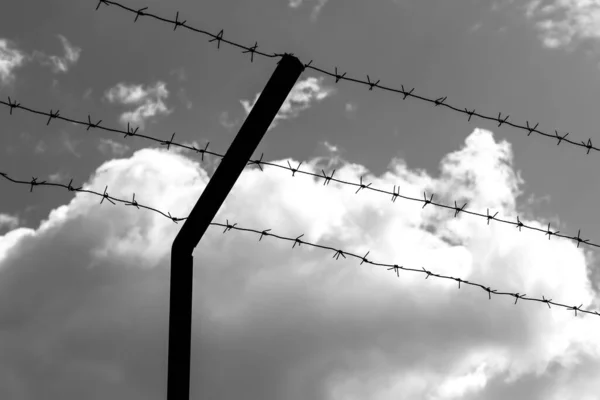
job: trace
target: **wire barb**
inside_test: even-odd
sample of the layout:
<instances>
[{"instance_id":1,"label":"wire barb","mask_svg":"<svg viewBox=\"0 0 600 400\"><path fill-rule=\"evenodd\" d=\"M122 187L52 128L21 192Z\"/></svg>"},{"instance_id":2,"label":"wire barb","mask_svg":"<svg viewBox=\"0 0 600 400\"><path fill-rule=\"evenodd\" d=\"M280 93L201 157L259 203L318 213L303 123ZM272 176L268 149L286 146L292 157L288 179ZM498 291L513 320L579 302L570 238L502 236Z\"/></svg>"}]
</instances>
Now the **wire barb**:
<instances>
[{"instance_id":1,"label":"wire barb","mask_svg":"<svg viewBox=\"0 0 600 400\"><path fill-rule=\"evenodd\" d=\"M456 218L459 213L464 210L468 203L466 203L461 207L459 208L457 205L456 200L455 203L455 208L454 206L455 213L454 217Z\"/></svg>"},{"instance_id":2,"label":"wire barb","mask_svg":"<svg viewBox=\"0 0 600 400\"><path fill-rule=\"evenodd\" d=\"M512 295L515 297L515 300L514 304L517 304L517 301L522 298L526 296L526 294L521 295L518 293Z\"/></svg>"},{"instance_id":3,"label":"wire barb","mask_svg":"<svg viewBox=\"0 0 600 400\"><path fill-rule=\"evenodd\" d=\"M261 165L264 154L265 153L261 153L261 156L259 160L249 160L248 165L256 165L258 166L260 170L264 172L264 171Z\"/></svg>"},{"instance_id":4,"label":"wire barb","mask_svg":"<svg viewBox=\"0 0 600 400\"><path fill-rule=\"evenodd\" d=\"M253 58L259 43L255 42L255 45L249 48L245 48L248 49L242 52L245 53L250 53L251 58L251 62L253 62Z\"/></svg>"},{"instance_id":5,"label":"wire barb","mask_svg":"<svg viewBox=\"0 0 600 400\"><path fill-rule=\"evenodd\" d=\"M138 209L140 209L140 208L136 200L135 199L135 193L133 193L133 198L131 202L129 203L124 204L127 206L134 206Z\"/></svg>"},{"instance_id":6,"label":"wire barb","mask_svg":"<svg viewBox=\"0 0 600 400\"><path fill-rule=\"evenodd\" d=\"M369 251L361 258L362 260L360 264L361 265L365 262L369 263L369 262L366 257L367 257L367 255L371 252Z\"/></svg>"},{"instance_id":7,"label":"wire barb","mask_svg":"<svg viewBox=\"0 0 600 400\"><path fill-rule=\"evenodd\" d=\"M566 138L567 135L560 137L536 130L537 125L532 128L527 121L527 126L508 122L509 116L502 118L502 112L496 117L478 114L475 110L470 111L465 107L456 107L445 102L448 97L443 97L435 99L426 97L421 95L413 94L415 87L408 92L402 84L400 89L378 85L378 81L373 83L367 74L367 81L346 77L346 73L339 75L337 66L334 73L311 65L312 60L308 63L304 64L304 69L309 68L335 78L336 84L341 80L366 85L371 90L376 86L381 89L397 93L402 95L404 100L409 96L422 101L433 103L437 106L442 105L451 110L468 115L468 121L470 122L473 116L488 120L494 120L498 122L498 126L505 124L528 132L528 136L534 132L543 137L554 138L558 139L558 144L564 141L572 145L578 146L587 149L587 155L592 150L600 152L600 148L594 147L591 143L591 139L587 142L579 141L573 141ZM136 10L120 4L115 1L99 0L95 9L98 10L101 4L108 5L117 5L122 9L130 12L136 15L136 19L141 15L154 17L154 19L173 25L173 30L176 30L178 26L183 26L197 33L211 37L210 42L217 40L217 49L221 48L219 43L223 42L231 46L244 49L243 53L250 53L252 63L255 54L270 58L277 58L284 54L292 54L290 53L266 53L257 50L258 44L256 41L254 46L249 48L239 43L229 40L223 39L223 30L217 35L206 31L186 25L186 21L179 21L179 13L177 11L175 21L170 19L146 12L146 8Z\"/></svg>"},{"instance_id":8,"label":"wire barb","mask_svg":"<svg viewBox=\"0 0 600 400\"><path fill-rule=\"evenodd\" d=\"M398 197L400 197L400 185L398 185L398 191L396 194L396 185L394 185L392 197L391 201L395 203L395 202Z\"/></svg>"},{"instance_id":9,"label":"wire barb","mask_svg":"<svg viewBox=\"0 0 600 400\"><path fill-rule=\"evenodd\" d=\"M535 131L537 132L536 129L539 124L540 123L536 123L536 124L532 129L529 125L529 123L530 122L526 121L527 129L529 132L527 136L530 136L531 133Z\"/></svg>"},{"instance_id":10,"label":"wire barb","mask_svg":"<svg viewBox=\"0 0 600 400\"><path fill-rule=\"evenodd\" d=\"M179 13L177 10L176 14L176 18L174 22L174 31L176 30L178 26L185 26L185 24L187 21L185 20L182 22L179 21Z\"/></svg>"},{"instance_id":11,"label":"wire barb","mask_svg":"<svg viewBox=\"0 0 600 400\"><path fill-rule=\"evenodd\" d=\"M49 117L46 125L48 126L50 122L53 118L58 118L59 116L59 110L57 110L54 114L50 109Z\"/></svg>"},{"instance_id":12,"label":"wire barb","mask_svg":"<svg viewBox=\"0 0 600 400\"><path fill-rule=\"evenodd\" d=\"M99 0L98 4L95 10L97 11L102 3L103 4L106 6L109 6L109 3L105 0Z\"/></svg>"},{"instance_id":13,"label":"wire barb","mask_svg":"<svg viewBox=\"0 0 600 400\"><path fill-rule=\"evenodd\" d=\"M227 220L225 221L227 222L225 230L224 229L223 234L228 231L232 230L237 224L237 223L232 224L234 225L229 224L229 221Z\"/></svg>"},{"instance_id":14,"label":"wire barb","mask_svg":"<svg viewBox=\"0 0 600 400\"><path fill-rule=\"evenodd\" d=\"M116 204L111 200L111 199L107 191L108 186L106 186L103 194L102 197L100 204L102 204L105 199L114 205Z\"/></svg>"},{"instance_id":15,"label":"wire barb","mask_svg":"<svg viewBox=\"0 0 600 400\"><path fill-rule=\"evenodd\" d=\"M335 72L334 76L335 78L335 82L338 83L342 78L343 80L346 74L347 73L344 73L341 75L338 74L338 69L339 68L335 67Z\"/></svg>"},{"instance_id":16,"label":"wire barb","mask_svg":"<svg viewBox=\"0 0 600 400\"><path fill-rule=\"evenodd\" d=\"M323 186L328 185L332 179L334 175L336 170L334 169L331 175L332 176L327 176L322 168L322 172L324 179L324 181Z\"/></svg>"},{"instance_id":17,"label":"wire barb","mask_svg":"<svg viewBox=\"0 0 600 400\"><path fill-rule=\"evenodd\" d=\"M548 223L548 225L547 232L544 234L548 235L548 240L550 240L551 236L551 235L555 235L559 233L561 231L558 231L554 232L550 231L550 223Z\"/></svg>"},{"instance_id":18,"label":"wire barb","mask_svg":"<svg viewBox=\"0 0 600 400\"><path fill-rule=\"evenodd\" d=\"M268 232L272 230L270 229L266 229L268 230L263 230L261 233L260 238L259 236L259 241L261 241L263 236L269 236L269 233Z\"/></svg>"},{"instance_id":19,"label":"wire barb","mask_svg":"<svg viewBox=\"0 0 600 400\"><path fill-rule=\"evenodd\" d=\"M577 311L581 311L581 307L584 305L582 304L579 306L573 306L568 308L568 310L573 310L575 315L576 317L577 315Z\"/></svg>"},{"instance_id":20,"label":"wire barb","mask_svg":"<svg viewBox=\"0 0 600 400\"><path fill-rule=\"evenodd\" d=\"M565 138L569 135L569 133L567 133L563 136L562 137L558 135L558 131L556 129L555 132L555 136L556 136L558 140L557 145L560 145L561 141L566 139Z\"/></svg>"},{"instance_id":21,"label":"wire barb","mask_svg":"<svg viewBox=\"0 0 600 400\"><path fill-rule=\"evenodd\" d=\"M294 177L296 172L298 171L302 163L302 162L299 163L297 168L295 168L295 169L291 167L291 165L289 161L287 161L290 171L292 171L292 177Z\"/></svg>"},{"instance_id":22,"label":"wire barb","mask_svg":"<svg viewBox=\"0 0 600 400\"><path fill-rule=\"evenodd\" d=\"M396 272L398 279L399 277L399 270L403 267L397 266L399 265L395 264L391 267L386 269L388 270L392 270Z\"/></svg>"},{"instance_id":23,"label":"wire barb","mask_svg":"<svg viewBox=\"0 0 600 400\"><path fill-rule=\"evenodd\" d=\"M303 242L304 241L300 240L301 237L305 235L303 234L299 236L294 239L294 244L292 248L293 248L298 244L299 248Z\"/></svg>"},{"instance_id":24,"label":"wire barb","mask_svg":"<svg viewBox=\"0 0 600 400\"><path fill-rule=\"evenodd\" d=\"M168 150L170 149L170 145L173 144L173 139L176 133L174 132L172 135L171 139L167 141L163 141L159 144L164 145L166 145Z\"/></svg>"},{"instance_id":25,"label":"wire barb","mask_svg":"<svg viewBox=\"0 0 600 400\"><path fill-rule=\"evenodd\" d=\"M208 150L210 142L202 149L174 142L174 136L168 141L146 135L137 134L139 127L133 129L128 122L126 131L119 129L101 126L99 120L98 124L93 124L89 115L86 120L77 120L69 117L57 116L57 118L73 124L77 124L87 128L91 125L96 128L103 131L123 134L125 138L132 136L136 136L163 144L173 144L200 153L204 162L204 154L211 154L221 159L225 156ZM336 170L328 178L322 169L322 175L307 171L300 170L301 162L297 168L292 168L288 161L288 166L262 161L261 160L259 166L262 171L264 166L267 166L290 170L293 177L298 172L324 180L324 185L327 185L333 180L341 184L356 187L357 183L332 178ZM359 184L359 189L368 189L383 194L390 195L393 202L399 197L405 200L424 203L422 209L429 203L436 207L456 210L457 205L437 204L433 202L433 195L427 201L425 191L423 198L401 195L393 191L388 191L381 189L375 188L370 185L366 185L362 188ZM517 222L496 218L497 212L491 217L488 209L486 214L471 211L464 209L463 213L487 219L487 225L492 219L506 224L516 225L518 229L524 228L542 233L547 235L549 231L532 225L527 225L523 223L517 217ZM579 240L574 236L562 234L557 231L552 234L563 239L576 240L579 246L582 242L589 246L600 248L600 244L592 242L588 240ZM24 111L43 116L52 117L58 113L50 113L39 110L35 110L19 104L19 108ZM9 102L0 100L0 104L8 107L17 106L11 98ZM567 135L560 137L557 132L556 136L559 140L563 140ZM251 162L248 164L253 164L256 162ZM28 185L31 183L26 181Z\"/></svg>"},{"instance_id":26,"label":"wire barb","mask_svg":"<svg viewBox=\"0 0 600 400\"><path fill-rule=\"evenodd\" d=\"M447 96L445 97L441 97L437 99L435 101L434 100L435 106L439 106L439 105L444 103L446 101L447 97Z\"/></svg>"},{"instance_id":27,"label":"wire barb","mask_svg":"<svg viewBox=\"0 0 600 400\"><path fill-rule=\"evenodd\" d=\"M72 185L73 179L71 179L69 183L66 188L67 188L68 191L77 191L81 190L82 187L77 188L73 188Z\"/></svg>"},{"instance_id":28,"label":"wire barb","mask_svg":"<svg viewBox=\"0 0 600 400\"><path fill-rule=\"evenodd\" d=\"M126 138L129 136L135 136L137 131L138 131L139 127L136 127L135 130L132 130L131 126L130 128L130 124L128 121L127 126L127 132L125 132L124 138Z\"/></svg>"},{"instance_id":29,"label":"wire barb","mask_svg":"<svg viewBox=\"0 0 600 400\"><path fill-rule=\"evenodd\" d=\"M424 198L423 202L424 202L422 209L424 209L426 205L431 204L432 204L432 201L434 194L431 194L430 199L427 199L426 194L426 192L423 193Z\"/></svg>"},{"instance_id":30,"label":"wire barb","mask_svg":"<svg viewBox=\"0 0 600 400\"><path fill-rule=\"evenodd\" d=\"M367 184L369 185L364 185L363 182L363 178L361 175L360 180L360 182L359 187L355 193L356 195L361 189L365 189L370 187L372 183Z\"/></svg>"},{"instance_id":31,"label":"wire barb","mask_svg":"<svg viewBox=\"0 0 600 400\"><path fill-rule=\"evenodd\" d=\"M472 117L473 117L474 114L475 116L476 111L474 108L472 111L468 111L466 107L465 109L464 107L465 113L469 115L468 120L468 122L470 122Z\"/></svg>"},{"instance_id":32,"label":"wire barb","mask_svg":"<svg viewBox=\"0 0 600 400\"><path fill-rule=\"evenodd\" d=\"M367 76L368 84L369 86L369 90L372 91L373 87L377 87L380 80L376 80L378 81L374 83L370 81L370 78L368 74Z\"/></svg>"},{"instance_id":33,"label":"wire barb","mask_svg":"<svg viewBox=\"0 0 600 400\"><path fill-rule=\"evenodd\" d=\"M496 217L498 213L497 211L492 217L489 213L489 207L487 210L487 225L489 225L490 220L494 220Z\"/></svg>"},{"instance_id":34,"label":"wire barb","mask_svg":"<svg viewBox=\"0 0 600 400\"><path fill-rule=\"evenodd\" d=\"M8 97L8 106L10 107L9 114L12 115L12 113L13 109L18 108L20 107L20 103L17 103L16 100L13 102L11 102L11 99L9 95Z\"/></svg>"},{"instance_id":35,"label":"wire barb","mask_svg":"<svg viewBox=\"0 0 600 400\"><path fill-rule=\"evenodd\" d=\"M549 309L551 309L550 303L552 302L552 299L546 299L542 294L542 299L543 299L542 301L547 304Z\"/></svg>"},{"instance_id":36,"label":"wire barb","mask_svg":"<svg viewBox=\"0 0 600 400\"><path fill-rule=\"evenodd\" d=\"M590 151L593 147L591 139L592 138L588 139L587 143L582 141L581 143L587 148L587 153L585 154L589 154Z\"/></svg>"},{"instance_id":37,"label":"wire barb","mask_svg":"<svg viewBox=\"0 0 600 400\"><path fill-rule=\"evenodd\" d=\"M136 16L134 20L134 23L137 22L137 21L140 16L144 16L147 14L143 12L148 9L148 7L144 7L139 9L136 11Z\"/></svg>"},{"instance_id":38,"label":"wire barb","mask_svg":"<svg viewBox=\"0 0 600 400\"><path fill-rule=\"evenodd\" d=\"M517 222L516 226L519 230L519 232L521 232L521 228L525 225L520 221L519 216L517 216Z\"/></svg>"},{"instance_id":39,"label":"wire barb","mask_svg":"<svg viewBox=\"0 0 600 400\"><path fill-rule=\"evenodd\" d=\"M533 301L545 303L551 309L551 304L560 307L577 312L591 314L600 316L600 312L593 310L582 310L583 304L577 307L554 302L550 299L546 299L543 295L541 299L535 298L528 298L518 293L502 292L497 291L478 283L470 282L460 278L438 274L428 270L423 267L416 269L400 266L397 264L391 264L375 262L367 259L370 252L368 252L363 256L320 244L312 243L299 240L305 235L301 235L295 238L281 236L268 232L272 229L260 230L238 227L236 223L231 225L228 220L226 224L211 222L210 225L215 226L219 226L227 230L234 230L250 232L260 235L259 241L265 236L271 236L279 240L294 241L293 248L297 243L335 252L333 258L339 261L339 255L346 259L348 255L361 260L361 265L365 262L374 266L386 267L390 270L394 270L399 278L399 269L408 272L422 273L426 275L426 280L430 277L452 280L458 283L458 289L463 284L481 288L488 293L488 297L491 301L491 294L515 297L516 300ZM170 212L166 213L154 208L140 204L135 199L135 192L132 201L110 197L107 192L108 186L106 186L103 193L85 189L73 189L85 193L92 194L102 198L101 204L105 198L115 204L112 200L129 205L133 205L138 209L143 208L160 214L176 223L187 219L187 217L183 218L177 218L171 215ZM37 182L37 178L33 177L31 181L24 181L11 178L7 173L0 172L0 176L9 181L18 184L31 185L31 188L36 185L43 185L57 187L62 187L66 189L72 188L72 178L68 185L64 185L56 183Z\"/></svg>"},{"instance_id":40,"label":"wire barb","mask_svg":"<svg viewBox=\"0 0 600 400\"><path fill-rule=\"evenodd\" d=\"M401 90L400 92L404 95L403 100L406 100L407 97L412 95L412 94L415 89L416 88L411 89L409 92L405 91L404 87L405 86L401 85Z\"/></svg>"},{"instance_id":41,"label":"wire barb","mask_svg":"<svg viewBox=\"0 0 600 400\"><path fill-rule=\"evenodd\" d=\"M577 248L579 248L579 246L582 242L583 243L589 242L589 239L587 239L585 240L580 238L580 233L581 229L580 231L579 229L578 234L575 240L577 240L578 244L577 242Z\"/></svg>"},{"instance_id":42,"label":"wire barb","mask_svg":"<svg viewBox=\"0 0 600 400\"><path fill-rule=\"evenodd\" d=\"M498 116L497 121L499 122L498 127L499 127L503 124L508 120L509 116L505 116L507 117L503 120L501 118L501 113L499 113Z\"/></svg>"},{"instance_id":43,"label":"wire barb","mask_svg":"<svg viewBox=\"0 0 600 400\"><path fill-rule=\"evenodd\" d=\"M93 124L91 121L91 117L92 116L88 115L88 128L87 126L86 131L89 131L90 128L95 128L99 127L99 126L102 121L103 120L99 120L96 124Z\"/></svg>"},{"instance_id":44,"label":"wire barb","mask_svg":"<svg viewBox=\"0 0 600 400\"><path fill-rule=\"evenodd\" d=\"M223 39L224 32L223 28L216 36L213 36L213 38L209 40L209 43L216 41L217 41L217 49L220 49L220 44Z\"/></svg>"}]
</instances>

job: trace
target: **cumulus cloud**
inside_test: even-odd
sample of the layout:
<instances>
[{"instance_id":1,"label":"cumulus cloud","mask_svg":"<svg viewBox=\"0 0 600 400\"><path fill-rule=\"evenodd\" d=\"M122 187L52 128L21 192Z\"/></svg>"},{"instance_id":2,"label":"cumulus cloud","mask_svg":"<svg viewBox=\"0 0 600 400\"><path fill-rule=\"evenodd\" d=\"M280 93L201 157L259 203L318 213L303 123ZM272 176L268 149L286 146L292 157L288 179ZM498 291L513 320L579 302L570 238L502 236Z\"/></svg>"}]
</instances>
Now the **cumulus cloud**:
<instances>
[{"instance_id":1,"label":"cumulus cloud","mask_svg":"<svg viewBox=\"0 0 600 400\"><path fill-rule=\"evenodd\" d=\"M596 40L600 39L600 2L592 0L552 0L548 2L543 2L540 0L530 0L525 7L527 17L536 21L536 26L540 33L540 37L544 45L550 48L569 47L583 40L590 39Z\"/></svg>"},{"instance_id":2,"label":"cumulus cloud","mask_svg":"<svg viewBox=\"0 0 600 400\"><path fill-rule=\"evenodd\" d=\"M306 110L311 107L312 103L321 101L333 94L333 88L327 87L322 84L323 78L310 77L297 82L292 89L281 107L269 129L273 128L277 125L277 121L294 118L298 117L302 111ZM248 115L256 103L261 93L260 91L252 102L245 100L240 101L247 115Z\"/></svg>"},{"instance_id":3,"label":"cumulus cloud","mask_svg":"<svg viewBox=\"0 0 600 400\"><path fill-rule=\"evenodd\" d=\"M105 155L110 156L123 156L129 151L130 147L126 144L120 143L110 139L101 138L98 147L99 151Z\"/></svg>"},{"instance_id":4,"label":"cumulus cloud","mask_svg":"<svg viewBox=\"0 0 600 400\"><path fill-rule=\"evenodd\" d=\"M112 103L117 103L130 106L136 106L135 110L124 112L120 117L121 123L125 125L129 123L140 128L141 130L145 128L146 121L158 115L169 115L172 111L166 105L164 101L169 95L165 82L158 81L152 86L145 87L142 85L119 83L105 92L105 98Z\"/></svg>"},{"instance_id":5,"label":"cumulus cloud","mask_svg":"<svg viewBox=\"0 0 600 400\"><path fill-rule=\"evenodd\" d=\"M576 317L566 310L500 296L488 300L486 292L465 285L459 290L454 282L402 271L399 278L387 270L341 257L337 261L326 251L265 237L259 242L255 234L210 228L195 251L194 292L190 398L305 399L395 399L462 400L515 398L533 400L593 399L600 391L597 376L600 371L600 317ZM170 245L180 227L158 214L130 207L99 204L97 197L77 192L68 204L58 207L35 229L19 228L0 237L0 398L91 398L164 399L166 391L169 267ZM353 188L305 176L292 179L286 171L276 168L246 169L214 220L236 222L240 225L292 237L305 233L302 239L363 255L369 250L369 260L432 270L509 291L595 308L595 295L587 278L586 255L571 242L533 232L464 215L401 200L392 203L388 197L367 190L355 196ZM345 161L335 175L348 182L363 179L377 187L400 185L403 194L418 196L425 189L446 200L468 201L471 209L490 208L506 218L516 218L521 179L512 167L512 150L507 142L496 142L489 131L474 130L461 149L445 156L436 176L411 168L399 159L392 160L386 173L375 177L363 166ZM200 163L165 149L143 149L124 159L110 160L99 167L84 188L102 190L107 184L112 196L129 199L134 191L139 202L183 217L189 213L209 179ZM302 166L320 174L321 163L310 159ZM546 228L542 223L520 217L525 224Z\"/></svg>"},{"instance_id":6,"label":"cumulus cloud","mask_svg":"<svg viewBox=\"0 0 600 400\"><path fill-rule=\"evenodd\" d=\"M14 74L14 70L23 65L26 60L25 54L13 47L7 39L0 39L0 86L8 84L14 81L15 77Z\"/></svg>"}]
</instances>

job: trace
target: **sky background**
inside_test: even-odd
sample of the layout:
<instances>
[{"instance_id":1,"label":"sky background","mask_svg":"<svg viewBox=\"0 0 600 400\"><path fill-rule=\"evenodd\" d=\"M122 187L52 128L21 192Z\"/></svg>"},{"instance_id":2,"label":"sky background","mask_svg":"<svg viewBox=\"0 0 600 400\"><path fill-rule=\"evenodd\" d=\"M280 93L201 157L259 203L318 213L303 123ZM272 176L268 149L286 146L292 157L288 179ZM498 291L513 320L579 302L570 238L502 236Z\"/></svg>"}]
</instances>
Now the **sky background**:
<instances>
[{"instance_id":1,"label":"sky background","mask_svg":"<svg viewBox=\"0 0 600 400\"><path fill-rule=\"evenodd\" d=\"M239 232L210 227L195 252L191 399L461 399L600 399L600 318L555 307L498 296L489 301L482 290L406 272L399 275L349 258L336 261L329 252ZM428 98L448 97L447 102L492 116L510 115L510 122L537 124L542 131L568 133L571 140L599 142L596 108L600 91L600 2L591 0L510 1L376 0L203 0L123 0L124 5L174 19L176 11L190 25L243 44L270 53L290 52L315 66L396 87L405 86ZM169 260L170 246L180 226L151 211L100 202L97 196L50 187L30 187L0 180L0 397L14 399L165 399L166 390ZM499 212L498 216L546 229L548 222L562 233L600 242L598 153L505 126L473 118L414 99L334 79L307 68L253 157L284 165L290 164L318 174L336 169L336 177L388 190L399 184L403 195L418 197L425 191L446 204L469 202L468 210ZM274 59L250 56L231 46L208 43L208 37L142 17L134 24L134 14L90 0L45 2L24 0L6 5L0 15L0 95L28 107L79 120L102 120L102 126L126 129L128 123L146 135L196 146L224 154L276 66ZM336 184L278 169L252 167L245 170L214 221L274 232L360 254L370 251L369 259L455 276L506 291L600 310L598 253L565 240L492 222L416 203ZM58 121L46 125L46 117L0 109L0 171L16 179L68 183L127 199L182 217L188 214L218 164L215 159L144 140Z\"/></svg>"}]
</instances>

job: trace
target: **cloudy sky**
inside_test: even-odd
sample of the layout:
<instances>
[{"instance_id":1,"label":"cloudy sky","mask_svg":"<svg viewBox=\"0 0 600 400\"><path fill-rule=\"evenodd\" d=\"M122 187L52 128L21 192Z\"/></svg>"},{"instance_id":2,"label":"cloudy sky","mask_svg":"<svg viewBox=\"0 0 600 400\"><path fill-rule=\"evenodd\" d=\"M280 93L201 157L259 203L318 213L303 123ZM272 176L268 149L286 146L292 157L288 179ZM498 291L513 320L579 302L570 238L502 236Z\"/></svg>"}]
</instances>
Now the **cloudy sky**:
<instances>
[{"instance_id":1,"label":"cloudy sky","mask_svg":"<svg viewBox=\"0 0 600 400\"><path fill-rule=\"evenodd\" d=\"M210 227L195 252L190 399L324 400L385 399L468 400L600 400L600 317L504 296L490 296L481 289L408 271L394 273L350 257L335 259L333 252L245 232ZM591 0L415 0L204 0L123 0L124 5L173 19L178 11L187 24L216 34L223 28L225 38L268 52L290 52L315 66L396 87L415 88L415 93L494 116L500 112L516 123L539 123L539 130L568 134L571 140L599 142L596 109L600 87L600 1ZM155 212L101 202L101 197L48 186L29 187L0 179L0 399L165 399L166 393L170 245L181 226ZM403 195L420 198L424 190L445 204L468 203L467 209L546 228L600 243L598 154L507 126L466 116L431 104L332 78L306 68L254 155L264 160L318 174L335 170L336 178L390 191L399 185ZM219 50L203 36L144 17L133 23L135 15L113 6L96 8L96 0L22 1L5 6L0 16L0 98L76 120L102 120L102 126L120 129L136 126L141 134L203 148L224 154L277 64L275 60L246 54L222 43ZM362 255L370 260L457 277L500 290L600 310L598 254L589 246L492 221L414 202L344 185L267 166L246 168L214 221L284 235ZM219 159L144 140L56 120L3 106L0 112L0 171L14 179L69 183L126 200L132 199L178 217L187 216L215 170Z\"/></svg>"}]
</instances>

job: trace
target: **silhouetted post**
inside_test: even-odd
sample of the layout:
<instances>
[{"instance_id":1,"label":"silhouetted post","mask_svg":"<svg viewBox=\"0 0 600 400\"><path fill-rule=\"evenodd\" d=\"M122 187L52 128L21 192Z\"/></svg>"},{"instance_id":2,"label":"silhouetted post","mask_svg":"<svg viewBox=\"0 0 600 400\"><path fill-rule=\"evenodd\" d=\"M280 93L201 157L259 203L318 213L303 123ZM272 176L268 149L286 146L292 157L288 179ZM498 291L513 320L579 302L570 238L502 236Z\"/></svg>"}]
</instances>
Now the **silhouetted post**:
<instances>
[{"instance_id":1,"label":"silhouetted post","mask_svg":"<svg viewBox=\"0 0 600 400\"><path fill-rule=\"evenodd\" d=\"M192 253L251 157L304 68L303 64L294 56L284 55L228 150L172 244L171 259L168 354L167 400L189 400L191 328L192 301L193 263Z\"/></svg>"}]
</instances>

